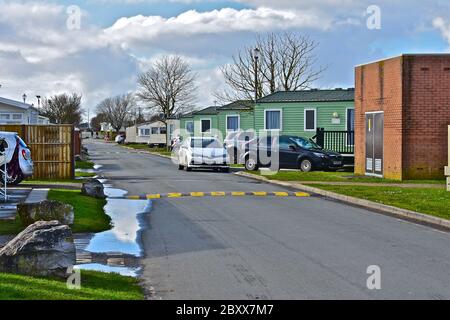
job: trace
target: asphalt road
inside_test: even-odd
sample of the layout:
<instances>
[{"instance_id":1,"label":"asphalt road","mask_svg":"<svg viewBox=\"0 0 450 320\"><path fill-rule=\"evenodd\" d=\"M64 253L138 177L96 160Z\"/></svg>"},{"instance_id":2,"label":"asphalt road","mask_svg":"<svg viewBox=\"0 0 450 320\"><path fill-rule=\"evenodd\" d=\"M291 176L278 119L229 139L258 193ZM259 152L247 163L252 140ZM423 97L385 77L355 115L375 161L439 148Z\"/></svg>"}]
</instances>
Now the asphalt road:
<instances>
[{"instance_id":1,"label":"asphalt road","mask_svg":"<svg viewBox=\"0 0 450 320\"><path fill-rule=\"evenodd\" d=\"M313 196L309 198L244 197L159 199L154 201L151 214L146 217L149 227L142 233L142 242L145 251L143 281L150 298L155 299L420 299L450 299L450 235L432 228L407 222L366 210ZM94 161L102 165L104 174L114 186L134 194L205 191L285 191L281 188L231 174L208 172L180 172L170 160L133 151L109 144L91 143L88 147ZM380 266L381 273L381 289L368 290L366 282L368 277L367 268L372 265Z\"/></svg>"}]
</instances>

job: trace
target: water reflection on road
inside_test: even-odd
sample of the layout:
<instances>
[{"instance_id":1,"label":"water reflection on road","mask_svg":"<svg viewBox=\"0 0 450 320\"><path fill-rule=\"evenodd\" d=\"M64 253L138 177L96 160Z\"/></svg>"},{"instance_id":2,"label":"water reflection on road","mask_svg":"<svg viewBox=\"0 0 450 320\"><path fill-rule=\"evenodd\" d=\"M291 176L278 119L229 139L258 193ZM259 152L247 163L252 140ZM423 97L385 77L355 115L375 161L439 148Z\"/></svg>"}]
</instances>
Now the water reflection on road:
<instances>
[{"instance_id":1,"label":"water reflection on road","mask_svg":"<svg viewBox=\"0 0 450 320\"><path fill-rule=\"evenodd\" d=\"M87 252L91 256L97 253L105 253L115 258L108 259L108 264L91 263L79 264L77 268L88 270L94 270L119 273L123 275L137 276L141 267L131 266L126 266L124 257L121 260L120 256L130 256L139 257L143 254L139 241L139 233L143 227L144 221L142 215L149 212L151 208L151 202L144 200L136 200L114 199L110 197L120 197L125 195L127 191L114 188L110 185L106 184L106 180L99 179L105 188L104 192L107 197L107 203L104 208L107 215L111 216L111 220L113 226L111 230L95 234L90 240L87 245L77 247L81 252L80 256L85 256Z\"/></svg>"}]
</instances>

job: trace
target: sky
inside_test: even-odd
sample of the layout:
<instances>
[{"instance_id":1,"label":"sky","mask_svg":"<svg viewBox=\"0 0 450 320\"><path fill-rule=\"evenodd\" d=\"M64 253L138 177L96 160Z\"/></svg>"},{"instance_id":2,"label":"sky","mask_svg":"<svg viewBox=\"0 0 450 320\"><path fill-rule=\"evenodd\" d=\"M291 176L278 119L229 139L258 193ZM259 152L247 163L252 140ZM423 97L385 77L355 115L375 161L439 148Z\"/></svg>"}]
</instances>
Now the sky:
<instances>
[{"instance_id":1,"label":"sky","mask_svg":"<svg viewBox=\"0 0 450 320\"><path fill-rule=\"evenodd\" d=\"M147 69L161 55L180 55L188 61L197 75L197 109L215 104L214 92L221 91L225 86L219 67L231 62L232 56L245 46L251 45L256 35L271 32L289 31L308 36L319 44L316 52L318 65L328 68L314 84L316 88L354 87L354 65L406 53L435 53L450 52L450 1L432 0L186 0L150 0L14 1L0 0L0 96L18 100L26 93L28 103L37 104L36 94L46 97L63 92L76 92L83 95L83 107L92 116L98 103L108 97L135 91L137 87L137 75ZM380 16L374 16L374 4L379 11Z\"/></svg>"}]
</instances>

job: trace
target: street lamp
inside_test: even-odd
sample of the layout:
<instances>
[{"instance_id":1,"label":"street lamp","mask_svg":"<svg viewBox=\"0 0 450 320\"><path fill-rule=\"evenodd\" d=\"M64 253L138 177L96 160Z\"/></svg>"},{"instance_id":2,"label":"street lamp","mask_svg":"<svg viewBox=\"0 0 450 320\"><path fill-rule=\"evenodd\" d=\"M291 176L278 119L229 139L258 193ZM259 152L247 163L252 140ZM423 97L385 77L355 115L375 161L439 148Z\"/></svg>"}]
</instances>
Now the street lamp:
<instances>
[{"instance_id":1,"label":"street lamp","mask_svg":"<svg viewBox=\"0 0 450 320\"><path fill-rule=\"evenodd\" d=\"M36 95L36 97L38 100L38 109L40 109L41 96L40 95Z\"/></svg>"},{"instance_id":2,"label":"street lamp","mask_svg":"<svg viewBox=\"0 0 450 320\"><path fill-rule=\"evenodd\" d=\"M24 93L22 96L24 103L25 104L26 103L27 95Z\"/></svg>"},{"instance_id":3,"label":"street lamp","mask_svg":"<svg viewBox=\"0 0 450 320\"><path fill-rule=\"evenodd\" d=\"M258 61L260 57L260 50L256 47L253 52L255 63L255 104L258 98Z\"/></svg>"}]
</instances>

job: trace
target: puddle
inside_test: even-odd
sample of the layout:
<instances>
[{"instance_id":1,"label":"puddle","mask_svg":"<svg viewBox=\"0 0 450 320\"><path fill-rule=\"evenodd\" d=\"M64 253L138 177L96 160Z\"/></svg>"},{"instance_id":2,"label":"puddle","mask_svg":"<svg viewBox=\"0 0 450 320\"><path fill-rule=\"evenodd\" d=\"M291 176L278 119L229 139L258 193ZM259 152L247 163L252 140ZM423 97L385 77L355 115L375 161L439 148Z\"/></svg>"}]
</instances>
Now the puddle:
<instances>
[{"instance_id":1,"label":"puddle","mask_svg":"<svg viewBox=\"0 0 450 320\"><path fill-rule=\"evenodd\" d=\"M142 255L142 250L138 240L140 237L140 232L144 224L143 215L151 210L151 202L146 200L136 200L114 199L110 197L121 197L127 194L127 191L114 188L110 185L105 183L106 179L99 179L104 185L104 192L107 197L107 203L104 208L107 215L111 217L113 228L110 230L93 235L83 250L92 253L111 253L141 257ZM125 275L137 276L140 270L135 266L131 267L127 266L114 266L95 263L78 264L80 269L119 273Z\"/></svg>"}]
</instances>

